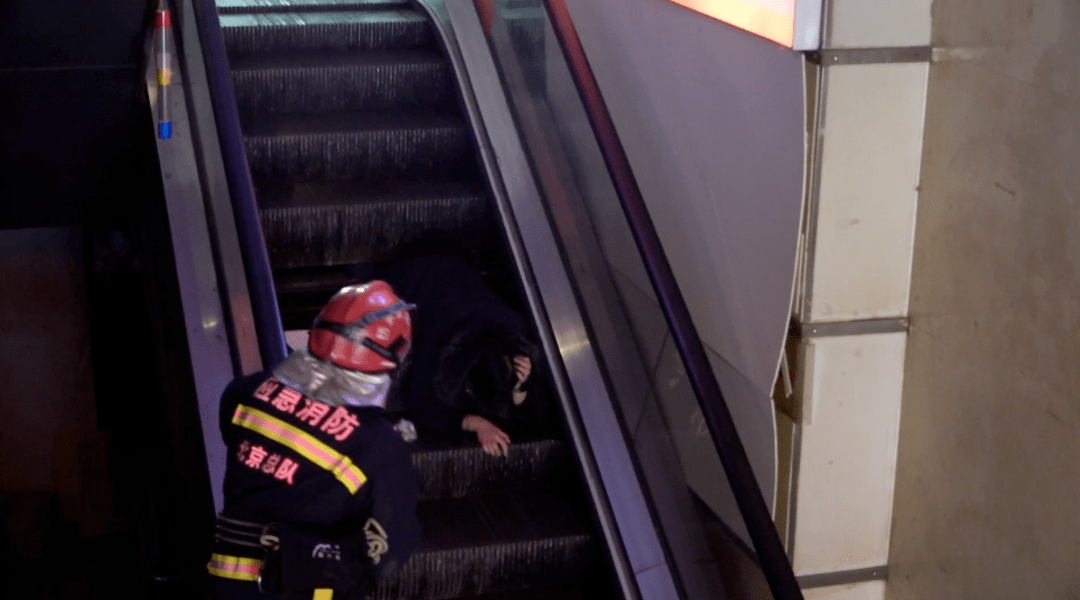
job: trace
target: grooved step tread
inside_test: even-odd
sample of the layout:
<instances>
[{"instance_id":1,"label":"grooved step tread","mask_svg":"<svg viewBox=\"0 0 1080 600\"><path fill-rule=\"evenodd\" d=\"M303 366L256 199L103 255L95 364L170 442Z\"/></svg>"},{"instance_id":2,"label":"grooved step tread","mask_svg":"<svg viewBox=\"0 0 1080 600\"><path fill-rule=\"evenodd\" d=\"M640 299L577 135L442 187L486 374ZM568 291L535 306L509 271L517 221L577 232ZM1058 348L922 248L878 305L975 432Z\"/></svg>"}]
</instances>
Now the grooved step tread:
<instances>
[{"instance_id":1,"label":"grooved step tread","mask_svg":"<svg viewBox=\"0 0 1080 600\"><path fill-rule=\"evenodd\" d=\"M413 463L422 476L421 501L445 498L455 498L537 488L545 488L565 479L573 466L567 447L562 440L547 439L532 441L512 441L506 458L487 455L478 444L419 447L412 455Z\"/></svg>"},{"instance_id":2,"label":"grooved step tread","mask_svg":"<svg viewBox=\"0 0 1080 600\"><path fill-rule=\"evenodd\" d=\"M394 9L386 10L234 14L219 14L219 20L229 56L232 61L244 55L312 50L333 51L357 49L399 49L432 47L434 39L432 29L424 16L413 10Z\"/></svg>"},{"instance_id":3,"label":"grooved step tread","mask_svg":"<svg viewBox=\"0 0 1080 600\"><path fill-rule=\"evenodd\" d=\"M284 296L296 294L324 294L328 297L343 287L364 282L362 278L355 276L343 267L304 269L275 270L273 274L275 291L280 296Z\"/></svg>"},{"instance_id":4,"label":"grooved step tread","mask_svg":"<svg viewBox=\"0 0 1080 600\"><path fill-rule=\"evenodd\" d=\"M500 593L486 594L472 598L472 600L624 600L621 595L611 590L585 589L577 581L573 585L552 585L537 589L524 590ZM596 585L588 587L596 588Z\"/></svg>"},{"instance_id":5,"label":"grooved step tread","mask_svg":"<svg viewBox=\"0 0 1080 600\"><path fill-rule=\"evenodd\" d=\"M432 50L417 49L377 50L347 50L332 52L321 50L300 50L283 53L258 54L238 57L230 62L231 71L235 74L239 72L267 70L338 69L361 67L377 67L404 64L437 66L449 69L449 65L442 55Z\"/></svg>"},{"instance_id":6,"label":"grooved step tread","mask_svg":"<svg viewBox=\"0 0 1080 600\"><path fill-rule=\"evenodd\" d=\"M448 182L430 183L405 178L396 180L367 180L319 182L262 182L256 187L264 233L274 268L340 265L392 259L396 253L416 251L422 247L444 251L481 246L491 239L492 220L486 195L473 184Z\"/></svg>"},{"instance_id":7,"label":"grooved step tread","mask_svg":"<svg viewBox=\"0 0 1080 600\"><path fill-rule=\"evenodd\" d=\"M599 565L595 540L588 533L567 536L432 549L420 549L401 567L380 582L373 597L377 600L445 600L512 591L518 592L560 584L565 585L594 575Z\"/></svg>"},{"instance_id":8,"label":"grooved step tread","mask_svg":"<svg viewBox=\"0 0 1080 600\"><path fill-rule=\"evenodd\" d=\"M423 502L418 505L417 512L422 532L419 552L450 549L466 546L479 546L582 536L591 537L587 508L581 501L562 491L541 490L529 492L507 493L474 498L444 499L434 502Z\"/></svg>"},{"instance_id":9,"label":"grooved step tread","mask_svg":"<svg viewBox=\"0 0 1080 600\"><path fill-rule=\"evenodd\" d=\"M232 62L232 76L238 107L245 121L250 121L259 115L294 114L314 114L330 112L383 111L394 109L410 109L445 110L455 97L451 68L442 56L431 50L408 50L345 50L341 51L303 50L286 53L256 54L239 57Z\"/></svg>"},{"instance_id":10,"label":"grooved step tread","mask_svg":"<svg viewBox=\"0 0 1080 600\"><path fill-rule=\"evenodd\" d=\"M429 111L394 111L337 112L328 112L315 114L281 115L266 118L248 119L241 125L246 138L257 138L287 136L350 133L369 133L391 131L404 131L463 130L467 127L459 116L452 114L442 114Z\"/></svg>"},{"instance_id":11,"label":"grooved step tread","mask_svg":"<svg viewBox=\"0 0 1080 600\"><path fill-rule=\"evenodd\" d=\"M543 21L546 17L546 12L543 6L523 6L521 7L510 7L502 8L500 12L503 17L508 20L530 20Z\"/></svg>"},{"instance_id":12,"label":"grooved step tread","mask_svg":"<svg viewBox=\"0 0 1080 600\"><path fill-rule=\"evenodd\" d=\"M217 0L216 5L219 14L259 13L280 12L323 11L330 10L373 10L402 7L408 7L408 0Z\"/></svg>"},{"instance_id":13,"label":"grooved step tread","mask_svg":"<svg viewBox=\"0 0 1080 600\"><path fill-rule=\"evenodd\" d=\"M293 28L332 25L379 25L391 23L427 24L426 19L416 11L404 9L389 10L310 12L231 14L219 15L220 27L226 31L239 28Z\"/></svg>"},{"instance_id":14,"label":"grooved step tread","mask_svg":"<svg viewBox=\"0 0 1080 600\"><path fill-rule=\"evenodd\" d=\"M543 587L555 584L568 584L595 570L599 552L594 537L589 531L587 508L578 500L559 492L543 491L451 500L419 504L417 512L422 528L421 546L403 566L380 583L375 598L438 600Z\"/></svg>"},{"instance_id":15,"label":"grooved step tread","mask_svg":"<svg viewBox=\"0 0 1080 600\"><path fill-rule=\"evenodd\" d=\"M613 592L598 592L594 590L587 591L576 585L568 586L550 586L538 589L527 590L490 594L475 597L471 600L622 600L621 596Z\"/></svg>"},{"instance_id":16,"label":"grooved step tread","mask_svg":"<svg viewBox=\"0 0 1080 600\"><path fill-rule=\"evenodd\" d=\"M333 207L350 205L419 202L435 200L459 200L463 202L483 202L487 200L484 192L475 183L451 181L398 180L376 182L354 181L289 182L285 181L262 181L256 183L256 192L259 206L263 211L304 207Z\"/></svg>"}]
</instances>

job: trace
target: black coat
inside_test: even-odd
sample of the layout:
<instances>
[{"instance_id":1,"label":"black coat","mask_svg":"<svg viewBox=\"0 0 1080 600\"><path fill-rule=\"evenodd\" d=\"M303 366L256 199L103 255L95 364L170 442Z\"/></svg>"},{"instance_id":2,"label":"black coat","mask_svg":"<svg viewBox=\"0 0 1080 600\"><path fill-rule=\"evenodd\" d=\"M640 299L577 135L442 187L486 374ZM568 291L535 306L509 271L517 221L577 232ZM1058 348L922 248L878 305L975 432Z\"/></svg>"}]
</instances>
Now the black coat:
<instances>
[{"instance_id":1,"label":"black coat","mask_svg":"<svg viewBox=\"0 0 1080 600\"><path fill-rule=\"evenodd\" d=\"M515 380L511 361L515 355L528 355L532 360L534 369L529 384L538 380L538 354L525 319L506 304L484 281L480 273L461 257L446 255L432 255L383 265L354 268L353 275L366 279L382 279L390 284L398 296L417 306L413 314L413 343L396 395L403 404L404 414L422 430L446 432L459 431L462 419L469 414L477 414L511 427L514 421L526 421L535 410L535 395L530 391L528 407L515 408L510 396Z\"/></svg>"},{"instance_id":2,"label":"black coat","mask_svg":"<svg viewBox=\"0 0 1080 600\"><path fill-rule=\"evenodd\" d=\"M220 407L221 431L229 450L224 488L225 504L223 515L235 520L261 524L276 523L316 533L326 531L349 543L365 565L366 572L355 574L371 581L405 561L420 540L416 508L420 480L412 465L409 448L386 420L383 411L377 408L334 408L311 400L278 384L267 371L234 380L224 392ZM364 539L372 518L377 521L386 550L367 560L370 538ZM256 557L243 548L217 544L214 553Z\"/></svg>"}]
</instances>

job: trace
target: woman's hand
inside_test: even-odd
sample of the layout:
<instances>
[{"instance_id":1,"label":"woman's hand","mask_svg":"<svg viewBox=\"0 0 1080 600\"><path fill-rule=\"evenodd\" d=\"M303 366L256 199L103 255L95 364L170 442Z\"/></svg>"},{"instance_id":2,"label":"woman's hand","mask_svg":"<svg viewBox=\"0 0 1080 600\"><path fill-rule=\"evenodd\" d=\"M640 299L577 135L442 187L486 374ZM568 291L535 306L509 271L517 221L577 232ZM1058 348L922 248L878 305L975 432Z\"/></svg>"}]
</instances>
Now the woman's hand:
<instances>
[{"instance_id":1,"label":"woman's hand","mask_svg":"<svg viewBox=\"0 0 1080 600\"><path fill-rule=\"evenodd\" d=\"M526 400L527 392L522 389L531 372L531 359L527 356L522 355L514 357L514 369L517 380L517 382L513 389L512 398L515 405L520 405Z\"/></svg>"},{"instance_id":2,"label":"woman's hand","mask_svg":"<svg viewBox=\"0 0 1080 600\"><path fill-rule=\"evenodd\" d=\"M477 415L467 415L462 422L462 429L476 433L480 443L486 453L493 456L507 456L510 439L506 433L485 418Z\"/></svg>"}]
</instances>

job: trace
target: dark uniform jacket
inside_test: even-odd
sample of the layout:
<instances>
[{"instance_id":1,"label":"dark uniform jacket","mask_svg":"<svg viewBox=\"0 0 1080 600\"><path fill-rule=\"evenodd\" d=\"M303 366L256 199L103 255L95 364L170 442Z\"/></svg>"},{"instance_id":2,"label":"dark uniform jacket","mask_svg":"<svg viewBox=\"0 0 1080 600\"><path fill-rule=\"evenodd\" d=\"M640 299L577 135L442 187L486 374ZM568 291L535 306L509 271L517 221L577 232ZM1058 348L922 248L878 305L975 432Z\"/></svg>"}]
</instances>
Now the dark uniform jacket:
<instances>
[{"instance_id":1,"label":"dark uniform jacket","mask_svg":"<svg viewBox=\"0 0 1080 600\"><path fill-rule=\"evenodd\" d=\"M333 407L310 399L276 381L268 371L234 380L223 394L220 410L222 434L229 450L224 489L225 500L224 517L236 523L280 524L281 551L267 562L268 567L278 561L286 585L321 567L304 563L306 556L338 563L358 560L360 567L351 567L349 576L356 575L345 587L358 586L357 591L406 560L419 541L416 501L419 491L418 477L411 463L409 448L387 422L380 408ZM251 581L252 563L244 559L263 559L263 550L217 541L209 572L225 579Z\"/></svg>"}]
</instances>

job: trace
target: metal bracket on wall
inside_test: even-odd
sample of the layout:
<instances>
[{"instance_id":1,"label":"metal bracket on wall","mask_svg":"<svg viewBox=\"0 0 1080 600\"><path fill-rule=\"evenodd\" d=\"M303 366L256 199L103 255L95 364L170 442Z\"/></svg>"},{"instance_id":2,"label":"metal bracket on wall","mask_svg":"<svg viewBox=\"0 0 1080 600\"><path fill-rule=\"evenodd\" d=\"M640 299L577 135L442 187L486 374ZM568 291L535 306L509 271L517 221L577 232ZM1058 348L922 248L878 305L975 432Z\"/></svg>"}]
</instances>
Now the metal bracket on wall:
<instances>
[{"instance_id":1,"label":"metal bracket on wall","mask_svg":"<svg viewBox=\"0 0 1080 600\"><path fill-rule=\"evenodd\" d=\"M917 47L860 48L817 50L806 53L807 60L815 64L825 66L927 62L931 61L933 53L931 46L920 46Z\"/></svg>"},{"instance_id":2,"label":"metal bracket on wall","mask_svg":"<svg viewBox=\"0 0 1080 600\"><path fill-rule=\"evenodd\" d=\"M903 332L908 330L909 323L907 318L883 318L881 319L874 319L834 322L802 323L798 324L798 335L803 338L816 337L829 337Z\"/></svg>"},{"instance_id":3,"label":"metal bracket on wall","mask_svg":"<svg viewBox=\"0 0 1080 600\"><path fill-rule=\"evenodd\" d=\"M801 323L795 319L790 323L781 365L781 372L774 385L772 397L776 409L793 421L802 425L810 425L812 401L805 377L813 368L814 345L804 342L815 338L907 332L910 321L906 318L882 318L839 322Z\"/></svg>"},{"instance_id":4,"label":"metal bracket on wall","mask_svg":"<svg viewBox=\"0 0 1080 600\"><path fill-rule=\"evenodd\" d=\"M881 566L800 576L797 577L801 588L805 589L843 585L888 579L888 565Z\"/></svg>"}]
</instances>

